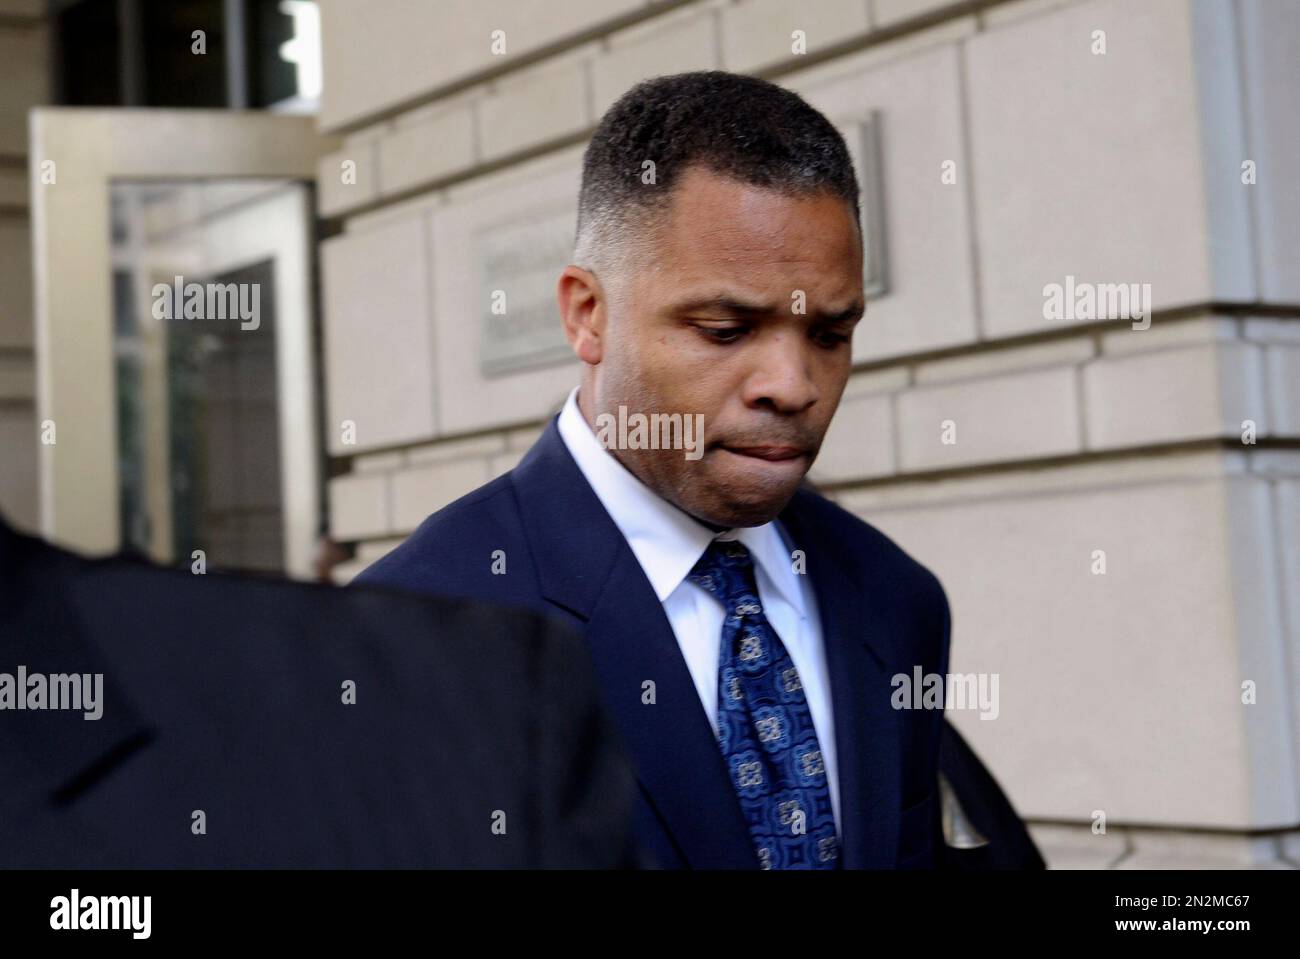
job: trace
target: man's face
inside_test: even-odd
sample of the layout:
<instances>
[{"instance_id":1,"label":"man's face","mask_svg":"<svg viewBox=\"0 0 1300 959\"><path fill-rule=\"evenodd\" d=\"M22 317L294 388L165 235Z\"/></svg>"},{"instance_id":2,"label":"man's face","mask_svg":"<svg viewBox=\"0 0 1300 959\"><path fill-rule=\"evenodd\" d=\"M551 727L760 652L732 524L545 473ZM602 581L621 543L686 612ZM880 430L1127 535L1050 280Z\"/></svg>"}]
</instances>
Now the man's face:
<instances>
[{"instance_id":1,"label":"man's face","mask_svg":"<svg viewBox=\"0 0 1300 959\"><path fill-rule=\"evenodd\" d=\"M682 450L609 449L642 482L692 516L716 527L751 526L769 522L784 508L813 462L840 399L851 367L851 334L863 310L861 242L851 208L829 192L790 197L692 167L677 182L656 243L643 246L647 253L600 281L605 300L591 309L600 342L579 397L589 422L625 406L628 413L703 414L703 455L693 460Z\"/></svg>"}]
</instances>

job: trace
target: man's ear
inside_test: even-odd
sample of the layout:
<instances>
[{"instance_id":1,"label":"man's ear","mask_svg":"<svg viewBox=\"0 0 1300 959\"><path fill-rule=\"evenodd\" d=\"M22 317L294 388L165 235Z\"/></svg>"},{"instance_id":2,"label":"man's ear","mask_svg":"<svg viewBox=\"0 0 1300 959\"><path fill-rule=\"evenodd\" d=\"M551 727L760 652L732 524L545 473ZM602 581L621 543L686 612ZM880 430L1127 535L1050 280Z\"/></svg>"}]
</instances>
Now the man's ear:
<instances>
[{"instance_id":1,"label":"man's ear","mask_svg":"<svg viewBox=\"0 0 1300 959\"><path fill-rule=\"evenodd\" d=\"M564 269L557 283L557 299L566 337L579 359L590 365L597 365L602 361L606 318L606 298L599 281L593 273L575 265L569 265Z\"/></svg>"}]
</instances>

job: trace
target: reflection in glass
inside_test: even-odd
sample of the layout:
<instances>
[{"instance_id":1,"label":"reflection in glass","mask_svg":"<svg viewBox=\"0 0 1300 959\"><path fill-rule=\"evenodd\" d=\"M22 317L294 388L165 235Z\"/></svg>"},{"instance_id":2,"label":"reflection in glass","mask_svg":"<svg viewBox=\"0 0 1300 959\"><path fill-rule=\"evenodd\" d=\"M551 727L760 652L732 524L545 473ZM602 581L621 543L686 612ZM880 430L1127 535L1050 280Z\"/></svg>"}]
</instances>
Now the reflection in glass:
<instances>
[{"instance_id":1,"label":"reflection in glass","mask_svg":"<svg viewBox=\"0 0 1300 959\"><path fill-rule=\"evenodd\" d=\"M199 549L206 568L280 572L285 566L277 376L276 257L268 254L266 237L301 229L301 222L284 222L275 199L303 185L284 181L244 180L183 183L116 183L112 186L114 323L122 544L158 561L192 567ZM250 223L260 240L254 260L248 260Z\"/></svg>"}]
</instances>

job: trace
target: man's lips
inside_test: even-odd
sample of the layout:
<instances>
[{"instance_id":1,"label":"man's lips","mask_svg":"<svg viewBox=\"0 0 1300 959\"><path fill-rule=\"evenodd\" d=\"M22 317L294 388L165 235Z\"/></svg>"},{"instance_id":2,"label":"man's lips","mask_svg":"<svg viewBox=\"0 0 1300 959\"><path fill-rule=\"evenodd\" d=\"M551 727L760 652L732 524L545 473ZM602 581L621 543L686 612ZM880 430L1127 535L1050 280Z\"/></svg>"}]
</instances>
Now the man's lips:
<instances>
[{"instance_id":1,"label":"man's lips","mask_svg":"<svg viewBox=\"0 0 1300 959\"><path fill-rule=\"evenodd\" d=\"M732 453L774 462L778 462L797 459L807 455L808 451L802 447L784 446L731 446L725 445L721 447Z\"/></svg>"}]
</instances>

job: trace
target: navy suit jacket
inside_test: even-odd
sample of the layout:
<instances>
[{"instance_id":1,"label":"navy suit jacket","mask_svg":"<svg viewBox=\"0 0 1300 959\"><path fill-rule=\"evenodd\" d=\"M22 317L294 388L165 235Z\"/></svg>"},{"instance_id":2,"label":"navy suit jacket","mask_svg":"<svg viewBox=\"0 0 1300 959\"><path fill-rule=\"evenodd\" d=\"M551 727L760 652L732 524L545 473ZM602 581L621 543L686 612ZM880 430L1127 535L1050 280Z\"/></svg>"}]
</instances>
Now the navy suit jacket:
<instances>
[{"instance_id":1,"label":"navy suit jacket","mask_svg":"<svg viewBox=\"0 0 1300 959\"><path fill-rule=\"evenodd\" d=\"M636 834L647 863L664 867L758 868L758 862L717 742L665 612L628 544L584 477L559 435L556 417L516 468L427 518L406 541L363 573L357 582L482 599L549 612L575 623L587 638L602 696L631 753L639 785ZM948 672L950 622L948 604L938 579L879 531L807 488L800 489L779 517L805 561L819 606L830 678L841 802L841 855L845 868L923 868L938 865L943 843L938 777L943 710L892 708L893 676Z\"/></svg>"}]
</instances>

